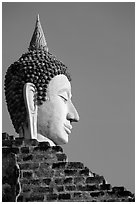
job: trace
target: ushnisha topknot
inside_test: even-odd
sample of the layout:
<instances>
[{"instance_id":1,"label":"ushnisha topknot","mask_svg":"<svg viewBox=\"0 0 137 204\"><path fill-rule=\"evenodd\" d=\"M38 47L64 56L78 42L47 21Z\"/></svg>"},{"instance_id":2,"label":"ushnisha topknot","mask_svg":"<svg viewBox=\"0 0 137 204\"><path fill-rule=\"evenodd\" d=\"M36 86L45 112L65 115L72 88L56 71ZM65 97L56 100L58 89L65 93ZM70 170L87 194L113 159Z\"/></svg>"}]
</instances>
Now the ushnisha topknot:
<instances>
[{"instance_id":1,"label":"ushnisha topknot","mask_svg":"<svg viewBox=\"0 0 137 204\"><path fill-rule=\"evenodd\" d=\"M19 60L10 65L6 73L5 78L5 96L9 113L14 127L16 132L19 133L20 128L25 124L27 125L27 114L23 94L23 88L26 83L30 82L34 84L36 88L35 101L37 105L41 105L46 100L47 88L49 83L51 79L57 75L63 74L67 77L70 82L71 78L68 69L65 65L49 52L42 28L40 22L38 15L35 28L30 44L29 48L27 53L23 54L19 59Z\"/></svg>"},{"instance_id":2,"label":"ushnisha topknot","mask_svg":"<svg viewBox=\"0 0 137 204\"><path fill-rule=\"evenodd\" d=\"M39 13L36 20L36 23L33 35L31 39L30 45L29 46L29 50L35 50L42 49L48 52L47 42L46 41L42 27L40 22L39 15Z\"/></svg>"}]
</instances>

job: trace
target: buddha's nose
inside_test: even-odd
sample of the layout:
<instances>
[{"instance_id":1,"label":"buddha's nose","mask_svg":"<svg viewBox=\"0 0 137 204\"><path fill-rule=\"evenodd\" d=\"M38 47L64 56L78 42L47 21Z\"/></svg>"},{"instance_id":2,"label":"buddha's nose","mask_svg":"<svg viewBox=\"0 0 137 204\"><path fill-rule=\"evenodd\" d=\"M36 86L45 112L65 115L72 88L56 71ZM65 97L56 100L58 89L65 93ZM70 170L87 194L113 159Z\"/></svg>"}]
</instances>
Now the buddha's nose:
<instances>
[{"instance_id":1,"label":"buddha's nose","mask_svg":"<svg viewBox=\"0 0 137 204\"><path fill-rule=\"evenodd\" d=\"M79 120L79 115L74 105L71 103L69 107L69 111L67 115L67 119L71 121L69 122L78 122Z\"/></svg>"}]
</instances>

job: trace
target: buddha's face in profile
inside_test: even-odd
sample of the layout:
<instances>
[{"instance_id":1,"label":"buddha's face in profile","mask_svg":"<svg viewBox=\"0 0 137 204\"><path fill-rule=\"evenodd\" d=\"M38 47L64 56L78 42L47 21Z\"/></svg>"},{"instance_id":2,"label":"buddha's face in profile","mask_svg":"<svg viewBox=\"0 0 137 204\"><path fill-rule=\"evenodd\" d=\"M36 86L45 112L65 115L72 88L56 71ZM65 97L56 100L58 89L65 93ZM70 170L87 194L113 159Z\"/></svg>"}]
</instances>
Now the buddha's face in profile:
<instances>
[{"instance_id":1,"label":"buddha's face in profile","mask_svg":"<svg viewBox=\"0 0 137 204\"><path fill-rule=\"evenodd\" d=\"M47 91L47 96L48 100L45 101L42 105L38 106L38 115L37 128L38 134L40 134L48 138L53 141L56 145L59 145L64 144L68 142L68 138L71 132L72 128L72 122L76 122L79 120L79 116L71 100L71 85L69 81L65 75L61 74L54 77L49 83Z\"/></svg>"}]
</instances>

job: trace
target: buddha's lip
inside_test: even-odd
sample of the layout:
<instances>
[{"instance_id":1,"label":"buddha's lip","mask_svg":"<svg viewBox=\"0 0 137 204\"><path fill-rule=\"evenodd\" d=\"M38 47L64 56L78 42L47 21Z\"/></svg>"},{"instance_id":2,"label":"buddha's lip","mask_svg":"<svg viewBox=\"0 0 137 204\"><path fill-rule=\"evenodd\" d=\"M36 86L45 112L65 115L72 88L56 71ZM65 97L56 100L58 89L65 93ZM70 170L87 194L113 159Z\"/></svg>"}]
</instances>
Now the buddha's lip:
<instances>
[{"instance_id":1,"label":"buddha's lip","mask_svg":"<svg viewBox=\"0 0 137 204\"><path fill-rule=\"evenodd\" d=\"M64 126L70 130L73 128L71 127L73 126L69 125L64 124Z\"/></svg>"},{"instance_id":2,"label":"buddha's lip","mask_svg":"<svg viewBox=\"0 0 137 204\"><path fill-rule=\"evenodd\" d=\"M71 132L72 126L68 125L64 125L65 130L69 135Z\"/></svg>"}]
</instances>

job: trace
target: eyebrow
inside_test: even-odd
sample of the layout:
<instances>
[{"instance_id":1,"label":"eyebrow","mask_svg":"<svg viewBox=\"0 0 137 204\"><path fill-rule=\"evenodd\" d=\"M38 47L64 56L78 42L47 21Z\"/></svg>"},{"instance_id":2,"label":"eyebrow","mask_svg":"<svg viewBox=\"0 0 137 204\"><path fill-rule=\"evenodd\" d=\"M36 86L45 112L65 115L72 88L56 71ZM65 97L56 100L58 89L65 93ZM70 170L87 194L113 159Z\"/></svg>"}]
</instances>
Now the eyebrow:
<instances>
[{"instance_id":1,"label":"eyebrow","mask_svg":"<svg viewBox=\"0 0 137 204\"><path fill-rule=\"evenodd\" d=\"M67 92L68 96L70 96L71 99L72 95L68 89L66 88L64 88L60 90L59 89L58 93Z\"/></svg>"}]
</instances>

